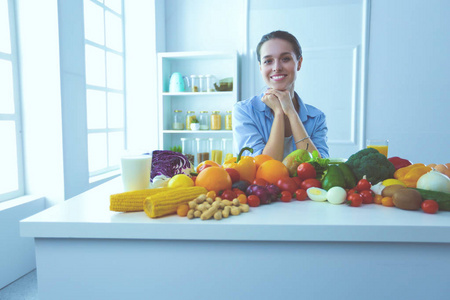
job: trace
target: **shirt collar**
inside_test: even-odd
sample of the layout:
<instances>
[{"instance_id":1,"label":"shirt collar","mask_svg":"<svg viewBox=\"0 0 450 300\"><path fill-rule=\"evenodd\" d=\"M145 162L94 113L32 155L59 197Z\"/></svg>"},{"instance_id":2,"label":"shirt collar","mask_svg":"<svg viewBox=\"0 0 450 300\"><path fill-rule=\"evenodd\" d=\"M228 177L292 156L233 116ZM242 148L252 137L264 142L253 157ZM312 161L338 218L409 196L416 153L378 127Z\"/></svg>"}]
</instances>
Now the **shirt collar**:
<instances>
[{"instance_id":1,"label":"shirt collar","mask_svg":"<svg viewBox=\"0 0 450 300\"><path fill-rule=\"evenodd\" d=\"M265 92L263 92L260 96L258 100L253 102L253 106L259 111L263 111L265 112L265 116L270 119L273 119L273 115L270 108L261 101L262 97L264 96ZM298 101L300 110L299 115L300 118L302 122L305 122L310 115L308 110L307 108L301 99L295 91L295 96Z\"/></svg>"}]
</instances>

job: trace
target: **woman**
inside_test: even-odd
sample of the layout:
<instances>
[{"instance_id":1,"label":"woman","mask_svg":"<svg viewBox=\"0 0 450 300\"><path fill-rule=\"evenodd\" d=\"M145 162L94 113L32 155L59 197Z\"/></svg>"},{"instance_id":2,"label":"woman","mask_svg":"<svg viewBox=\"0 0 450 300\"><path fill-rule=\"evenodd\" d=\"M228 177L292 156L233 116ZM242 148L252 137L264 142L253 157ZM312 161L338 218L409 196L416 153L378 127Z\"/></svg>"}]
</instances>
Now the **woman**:
<instances>
[{"instance_id":1,"label":"woman","mask_svg":"<svg viewBox=\"0 0 450 300\"><path fill-rule=\"evenodd\" d=\"M324 113L312 106L304 103L294 90L294 84L302 63L302 51L297 39L290 33L283 31L274 31L263 36L256 49L261 75L267 86L267 90L262 94L235 104L233 112L233 122L234 152L238 153L242 147L251 147L254 151L252 155L266 154L280 161L291 152L297 149L304 149L310 152L317 150L321 157L329 157L327 143L327 127Z\"/></svg>"}]
</instances>

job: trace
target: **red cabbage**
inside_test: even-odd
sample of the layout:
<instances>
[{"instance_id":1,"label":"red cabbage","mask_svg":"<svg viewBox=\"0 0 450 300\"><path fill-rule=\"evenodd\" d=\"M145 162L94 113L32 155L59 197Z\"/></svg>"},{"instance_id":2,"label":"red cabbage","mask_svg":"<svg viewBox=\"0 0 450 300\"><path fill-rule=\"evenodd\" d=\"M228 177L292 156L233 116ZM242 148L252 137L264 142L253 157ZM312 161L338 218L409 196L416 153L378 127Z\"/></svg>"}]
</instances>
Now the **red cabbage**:
<instances>
[{"instance_id":1,"label":"red cabbage","mask_svg":"<svg viewBox=\"0 0 450 300\"><path fill-rule=\"evenodd\" d=\"M156 150L152 152L151 179L152 182L154 177L160 175L164 175L168 177L172 177L175 175L183 173L189 175L192 170L191 164L186 156L178 152L171 151L165 150Z\"/></svg>"}]
</instances>

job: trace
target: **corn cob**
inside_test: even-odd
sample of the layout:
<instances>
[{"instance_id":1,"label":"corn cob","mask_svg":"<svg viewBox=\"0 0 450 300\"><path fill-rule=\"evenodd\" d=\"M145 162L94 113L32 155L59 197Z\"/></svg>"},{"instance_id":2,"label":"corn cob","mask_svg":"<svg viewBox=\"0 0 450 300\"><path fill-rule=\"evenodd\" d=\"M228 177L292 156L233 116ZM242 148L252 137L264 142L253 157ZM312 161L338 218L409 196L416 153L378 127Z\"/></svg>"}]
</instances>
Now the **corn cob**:
<instances>
[{"instance_id":1,"label":"corn cob","mask_svg":"<svg viewBox=\"0 0 450 300\"><path fill-rule=\"evenodd\" d=\"M148 197L165 191L170 189L166 187L164 188L160 188L140 190L114 194L110 196L110 211L124 212L143 211L144 209L144 200Z\"/></svg>"},{"instance_id":2,"label":"corn cob","mask_svg":"<svg viewBox=\"0 0 450 300\"><path fill-rule=\"evenodd\" d=\"M198 196L202 194L206 194L207 190L205 188L198 186L193 187L186 187L174 188L167 190L164 192L149 196L144 201L144 210L147 215L151 218L155 218L171 214L175 214L178 206L184 204L186 204Z\"/></svg>"}]
</instances>

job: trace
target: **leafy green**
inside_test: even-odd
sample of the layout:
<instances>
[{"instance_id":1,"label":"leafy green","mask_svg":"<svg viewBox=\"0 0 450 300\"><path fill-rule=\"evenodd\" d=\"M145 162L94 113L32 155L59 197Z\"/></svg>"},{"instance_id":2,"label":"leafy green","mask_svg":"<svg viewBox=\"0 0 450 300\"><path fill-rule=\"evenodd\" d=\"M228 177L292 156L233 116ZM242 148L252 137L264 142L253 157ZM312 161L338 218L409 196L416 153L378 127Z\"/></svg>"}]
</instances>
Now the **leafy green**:
<instances>
[{"instance_id":1,"label":"leafy green","mask_svg":"<svg viewBox=\"0 0 450 300\"><path fill-rule=\"evenodd\" d=\"M169 150L175 152L182 153L182 147L180 146L172 146L174 147L170 147Z\"/></svg>"},{"instance_id":2,"label":"leafy green","mask_svg":"<svg viewBox=\"0 0 450 300\"><path fill-rule=\"evenodd\" d=\"M328 168L330 161L330 159L326 158L320 158L317 150L315 150L310 154L312 154L312 158L306 162L310 163L315 169L316 171L316 178L320 180L321 180L325 173Z\"/></svg>"}]
</instances>

